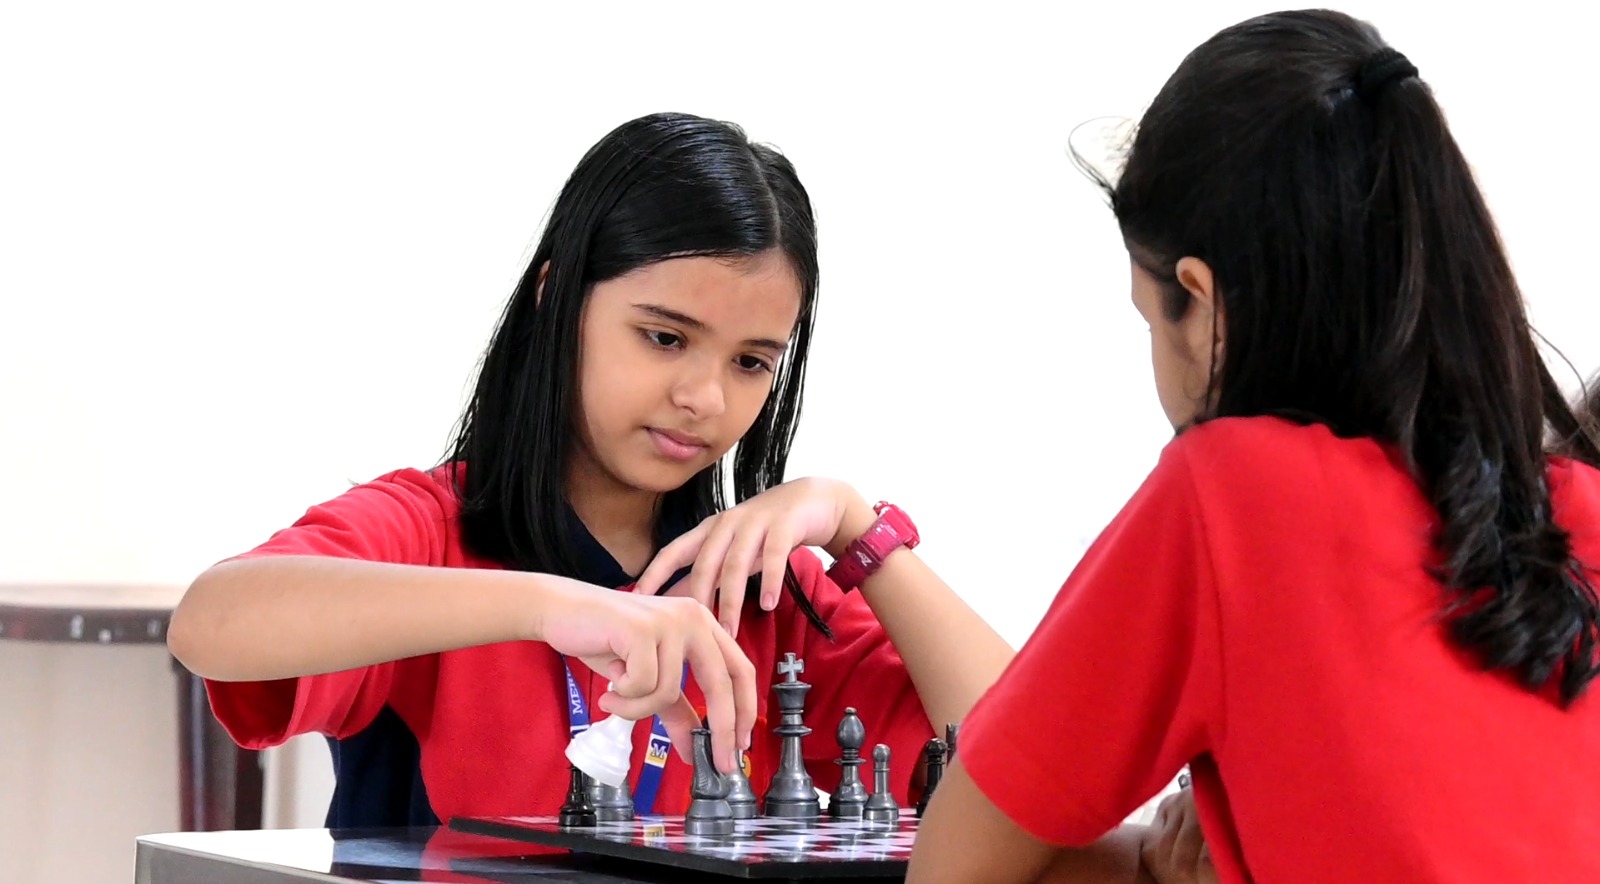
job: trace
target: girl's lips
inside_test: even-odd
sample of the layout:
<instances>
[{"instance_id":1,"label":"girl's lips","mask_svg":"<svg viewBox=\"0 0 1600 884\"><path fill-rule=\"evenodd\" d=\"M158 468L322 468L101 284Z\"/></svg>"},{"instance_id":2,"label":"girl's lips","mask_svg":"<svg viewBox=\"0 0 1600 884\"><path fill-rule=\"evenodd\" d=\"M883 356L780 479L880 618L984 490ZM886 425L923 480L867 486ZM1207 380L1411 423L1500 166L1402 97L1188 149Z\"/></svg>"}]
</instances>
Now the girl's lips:
<instances>
[{"instance_id":1,"label":"girl's lips","mask_svg":"<svg viewBox=\"0 0 1600 884\"><path fill-rule=\"evenodd\" d=\"M651 428L649 432L659 453L674 461L690 461L700 456L708 446L703 440L688 434L679 433L675 431Z\"/></svg>"}]
</instances>

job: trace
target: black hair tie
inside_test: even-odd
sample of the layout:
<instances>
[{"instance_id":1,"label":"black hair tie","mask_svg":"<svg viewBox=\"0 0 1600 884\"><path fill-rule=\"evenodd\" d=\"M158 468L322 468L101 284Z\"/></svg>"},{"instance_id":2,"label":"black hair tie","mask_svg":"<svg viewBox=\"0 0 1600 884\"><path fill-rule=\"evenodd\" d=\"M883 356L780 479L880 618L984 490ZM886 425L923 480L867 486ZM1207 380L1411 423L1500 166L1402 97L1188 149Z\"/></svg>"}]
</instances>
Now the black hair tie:
<instances>
[{"instance_id":1,"label":"black hair tie","mask_svg":"<svg viewBox=\"0 0 1600 884\"><path fill-rule=\"evenodd\" d=\"M1364 99L1371 99L1386 86L1392 82L1418 76L1418 69L1401 53L1391 47L1386 47L1373 53L1362 63L1356 74L1355 92Z\"/></svg>"}]
</instances>

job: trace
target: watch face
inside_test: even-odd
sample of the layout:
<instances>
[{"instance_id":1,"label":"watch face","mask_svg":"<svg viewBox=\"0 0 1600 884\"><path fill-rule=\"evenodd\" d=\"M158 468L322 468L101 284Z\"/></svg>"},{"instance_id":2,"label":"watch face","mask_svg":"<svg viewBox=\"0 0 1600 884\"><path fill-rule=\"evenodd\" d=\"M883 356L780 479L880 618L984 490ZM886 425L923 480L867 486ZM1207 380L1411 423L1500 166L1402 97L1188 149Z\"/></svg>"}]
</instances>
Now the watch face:
<instances>
[{"instance_id":1,"label":"watch face","mask_svg":"<svg viewBox=\"0 0 1600 884\"><path fill-rule=\"evenodd\" d=\"M914 524L904 511L893 505L884 503L880 505L879 514L886 527L890 528L896 540L909 548L914 548L919 541L918 532Z\"/></svg>"}]
</instances>

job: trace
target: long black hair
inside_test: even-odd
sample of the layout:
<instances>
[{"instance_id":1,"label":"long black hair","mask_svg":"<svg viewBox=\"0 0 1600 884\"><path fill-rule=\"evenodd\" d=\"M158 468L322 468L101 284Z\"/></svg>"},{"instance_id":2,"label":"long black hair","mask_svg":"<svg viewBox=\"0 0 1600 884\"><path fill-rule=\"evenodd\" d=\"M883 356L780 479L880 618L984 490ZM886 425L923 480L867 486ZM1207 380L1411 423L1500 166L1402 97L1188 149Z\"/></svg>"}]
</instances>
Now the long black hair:
<instances>
[{"instance_id":1,"label":"long black hair","mask_svg":"<svg viewBox=\"0 0 1600 884\"><path fill-rule=\"evenodd\" d=\"M1565 435L1553 435L1551 449L1553 453L1600 466L1600 459L1593 458L1594 440L1600 440L1600 372L1588 378L1581 386L1571 404L1579 425L1577 430Z\"/></svg>"},{"instance_id":2,"label":"long black hair","mask_svg":"<svg viewBox=\"0 0 1600 884\"><path fill-rule=\"evenodd\" d=\"M809 198L791 162L771 147L752 143L736 125L680 113L661 113L630 120L607 134L583 156L561 191L538 244L505 309L483 359L474 392L460 422L450 458L461 466L462 540L473 553L515 569L578 577L564 487L565 468L572 454L578 399L579 330L583 307L593 286L662 260L688 256L747 257L778 249L801 283L801 305L790 346L777 367L770 396L733 454L732 491L740 502L781 483L800 412L806 361L812 334L819 275L815 219ZM664 496L657 523L693 524L724 508L727 482L720 460ZM826 632L791 571L784 581L809 618Z\"/></svg>"},{"instance_id":3,"label":"long black hair","mask_svg":"<svg viewBox=\"0 0 1600 884\"><path fill-rule=\"evenodd\" d=\"M1224 334L1202 418L1275 414L1324 424L1340 435L1372 437L1396 445L1439 516L1436 575L1450 591L1443 609L1453 640L1492 670L1509 670L1530 690L1557 684L1562 705L1571 704L1600 672L1596 657L1600 607L1583 565L1573 559L1568 533L1554 522L1546 479L1548 439L1592 464L1600 460L1591 424L1580 422L1540 357L1518 287L1485 201L1436 101L1413 65L1366 23L1329 10L1264 15L1223 30L1188 55L1141 118L1115 185L1103 180L1133 261L1163 283L1163 313L1181 319L1192 299L1174 277L1174 264L1185 255L1203 259L1213 271Z\"/></svg>"}]
</instances>

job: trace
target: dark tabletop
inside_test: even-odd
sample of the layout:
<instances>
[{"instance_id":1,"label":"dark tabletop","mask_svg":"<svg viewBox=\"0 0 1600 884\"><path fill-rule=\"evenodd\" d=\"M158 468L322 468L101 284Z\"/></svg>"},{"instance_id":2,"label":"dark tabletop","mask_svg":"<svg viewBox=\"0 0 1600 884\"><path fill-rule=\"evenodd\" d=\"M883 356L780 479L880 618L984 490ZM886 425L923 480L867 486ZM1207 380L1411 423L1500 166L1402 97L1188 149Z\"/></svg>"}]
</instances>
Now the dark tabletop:
<instances>
[{"instance_id":1,"label":"dark tabletop","mask_svg":"<svg viewBox=\"0 0 1600 884\"><path fill-rule=\"evenodd\" d=\"M707 875L596 857L577 857L564 852L537 853L539 847L432 828L367 830L273 830L185 833L144 836L138 840L135 884L276 884L283 882L456 882L518 884L684 884L691 881L707 882Z\"/></svg>"}]
</instances>

